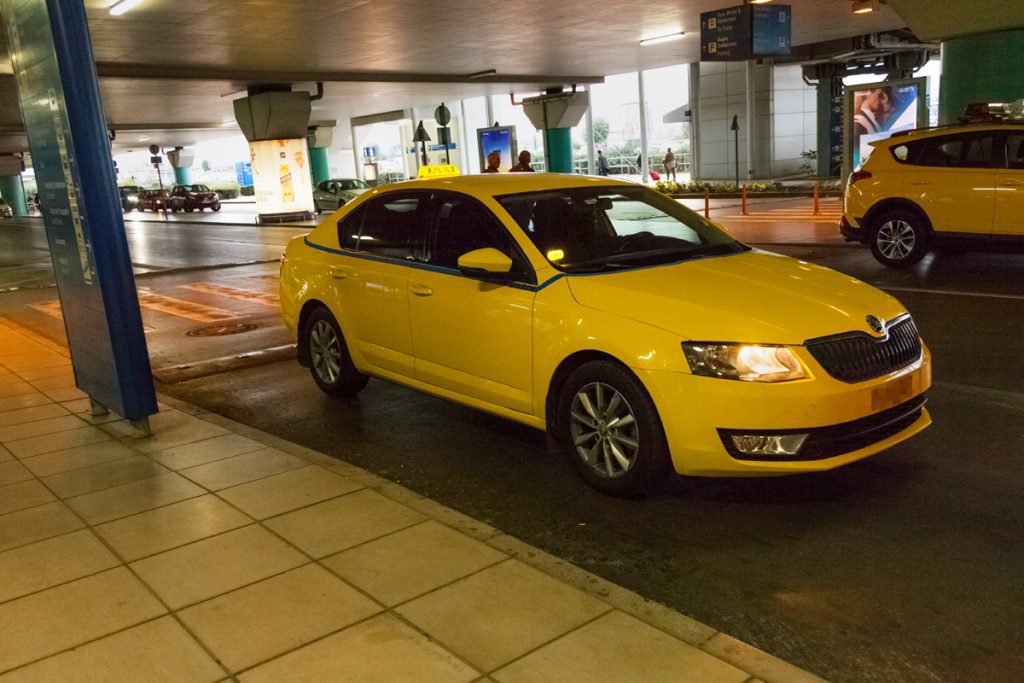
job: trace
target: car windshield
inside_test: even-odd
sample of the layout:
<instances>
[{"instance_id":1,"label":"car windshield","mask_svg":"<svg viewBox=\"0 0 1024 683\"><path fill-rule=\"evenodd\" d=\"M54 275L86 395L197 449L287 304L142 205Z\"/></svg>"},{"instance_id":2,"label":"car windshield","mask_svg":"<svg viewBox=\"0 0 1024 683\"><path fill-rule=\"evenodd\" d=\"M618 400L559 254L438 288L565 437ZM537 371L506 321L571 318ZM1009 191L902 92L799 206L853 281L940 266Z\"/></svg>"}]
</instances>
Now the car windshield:
<instances>
[{"instance_id":1,"label":"car windshield","mask_svg":"<svg viewBox=\"0 0 1024 683\"><path fill-rule=\"evenodd\" d=\"M209 187L205 185L185 185L183 187L186 192L210 192Z\"/></svg>"},{"instance_id":2,"label":"car windshield","mask_svg":"<svg viewBox=\"0 0 1024 683\"><path fill-rule=\"evenodd\" d=\"M668 263L694 258L743 252L750 249L678 202L650 189L639 187L598 187L568 188L501 196L496 198L553 266L566 272L596 272Z\"/></svg>"},{"instance_id":3,"label":"car windshield","mask_svg":"<svg viewBox=\"0 0 1024 683\"><path fill-rule=\"evenodd\" d=\"M368 185L362 181L357 179L341 179L336 181L339 189L342 190L369 189Z\"/></svg>"}]
</instances>

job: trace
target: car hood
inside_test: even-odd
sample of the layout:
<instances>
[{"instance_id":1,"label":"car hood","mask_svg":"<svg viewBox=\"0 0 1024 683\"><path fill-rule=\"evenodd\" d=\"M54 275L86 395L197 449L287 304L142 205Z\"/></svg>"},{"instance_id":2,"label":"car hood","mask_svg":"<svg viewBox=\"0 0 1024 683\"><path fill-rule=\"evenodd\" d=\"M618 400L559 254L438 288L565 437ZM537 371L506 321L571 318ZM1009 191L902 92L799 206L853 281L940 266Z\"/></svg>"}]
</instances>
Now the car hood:
<instances>
[{"instance_id":1,"label":"car hood","mask_svg":"<svg viewBox=\"0 0 1024 683\"><path fill-rule=\"evenodd\" d=\"M906 311L900 302L872 286L832 270L787 257L752 250L741 254L692 260L676 264L594 275L571 275L568 279L569 289L580 304L652 325L695 341L801 344L808 339L855 330L869 331L866 321L867 314L887 321Z\"/></svg>"}]
</instances>

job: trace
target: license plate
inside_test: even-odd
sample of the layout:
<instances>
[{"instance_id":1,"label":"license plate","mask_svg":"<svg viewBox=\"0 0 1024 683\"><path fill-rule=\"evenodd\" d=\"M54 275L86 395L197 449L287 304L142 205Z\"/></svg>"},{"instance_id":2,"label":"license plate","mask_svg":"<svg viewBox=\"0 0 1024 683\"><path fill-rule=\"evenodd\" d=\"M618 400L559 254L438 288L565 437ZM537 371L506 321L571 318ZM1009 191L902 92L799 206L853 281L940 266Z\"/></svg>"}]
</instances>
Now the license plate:
<instances>
[{"instance_id":1,"label":"license plate","mask_svg":"<svg viewBox=\"0 0 1024 683\"><path fill-rule=\"evenodd\" d=\"M910 374L873 389L871 394L872 410L877 411L888 409L899 404L913 396L915 385L914 381L915 375Z\"/></svg>"}]
</instances>

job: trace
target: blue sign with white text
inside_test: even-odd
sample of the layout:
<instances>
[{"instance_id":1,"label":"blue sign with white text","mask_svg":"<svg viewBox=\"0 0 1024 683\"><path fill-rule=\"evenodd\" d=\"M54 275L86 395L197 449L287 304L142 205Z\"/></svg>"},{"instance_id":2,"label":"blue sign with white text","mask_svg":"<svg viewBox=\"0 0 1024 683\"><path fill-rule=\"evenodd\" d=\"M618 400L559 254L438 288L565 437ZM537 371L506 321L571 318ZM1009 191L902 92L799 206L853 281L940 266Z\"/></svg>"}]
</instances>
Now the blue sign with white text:
<instances>
[{"instance_id":1,"label":"blue sign with white text","mask_svg":"<svg viewBox=\"0 0 1024 683\"><path fill-rule=\"evenodd\" d=\"M236 162L235 168L237 181L240 186L253 186L253 174L251 162L239 161L241 162Z\"/></svg>"},{"instance_id":2,"label":"blue sign with white text","mask_svg":"<svg viewBox=\"0 0 1024 683\"><path fill-rule=\"evenodd\" d=\"M32 157L77 386L98 403L131 420L139 420L158 411L106 126L100 99L84 6L81 1L51 0L0 0L8 36L15 81Z\"/></svg>"}]
</instances>

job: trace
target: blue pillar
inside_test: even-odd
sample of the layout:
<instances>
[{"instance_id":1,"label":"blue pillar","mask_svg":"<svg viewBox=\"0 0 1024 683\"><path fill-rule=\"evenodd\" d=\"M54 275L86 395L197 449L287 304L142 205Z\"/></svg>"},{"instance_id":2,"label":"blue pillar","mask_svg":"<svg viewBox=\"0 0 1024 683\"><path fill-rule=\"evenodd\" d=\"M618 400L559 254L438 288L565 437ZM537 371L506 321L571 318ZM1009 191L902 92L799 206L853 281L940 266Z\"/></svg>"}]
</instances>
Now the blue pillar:
<instances>
[{"instance_id":1,"label":"blue pillar","mask_svg":"<svg viewBox=\"0 0 1024 683\"><path fill-rule=\"evenodd\" d=\"M547 170L551 172L572 173L572 155L571 128L550 128L545 130L546 152L546 160Z\"/></svg>"},{"instance_id":2,"label":"blue pillar","mask_svg":"<svg viewBox=\"0 0 1024 683\"><path fill-rule=\"evenodd\" d=\"M5 175L0 177L0 195L11 207L14 215L20 216L24 216L28 215L28 211L25 193L20 175Z\"/></svg>"},{"instance_id":3,"label":"blue pillar","mask_svg":"<svg viewBox=\"0 0 1024 683\"><path fill-rule=\"evenodd\" d=\"M180 185L184 185L191 184L191 167L178 167L176 166L172 169L174 170L175 184Z\"/></svg>"}]
</instances>

